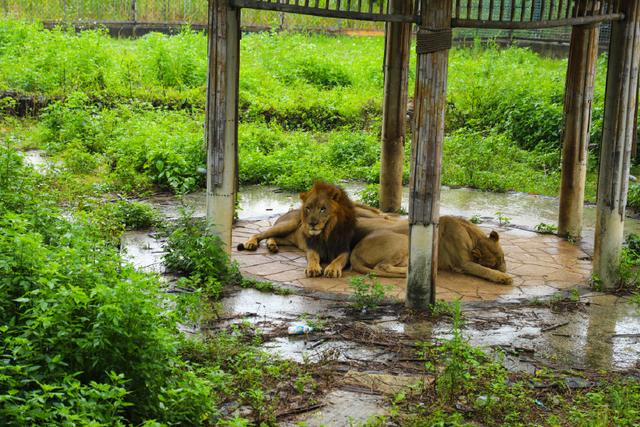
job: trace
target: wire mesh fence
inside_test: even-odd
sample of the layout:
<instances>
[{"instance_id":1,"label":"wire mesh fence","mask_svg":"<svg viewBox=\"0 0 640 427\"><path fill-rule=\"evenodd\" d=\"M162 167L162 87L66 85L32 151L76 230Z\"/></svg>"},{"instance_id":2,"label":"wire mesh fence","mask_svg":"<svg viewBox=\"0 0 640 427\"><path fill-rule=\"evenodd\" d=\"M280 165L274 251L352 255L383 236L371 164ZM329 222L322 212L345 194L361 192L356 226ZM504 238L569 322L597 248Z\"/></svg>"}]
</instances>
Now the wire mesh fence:
<instances>
[{"instance_id":1,"label":"wire mesh fence","mask_svg":"<svg viewBox=\"0 0 640 427\"><path fill-rule=\"evenodd\" d=\"M55 21L71 23L86 22L160 23L173 24L179 23L206 24L208 0L0 0L0 11L3 15L21 19L35 19L45 21ZM381 31L385 28L383 23L328 18L281 13L268 11L243 9L242 24L248 27L271 28L283 30L315 30L336 31L347 30ZM567 42L570 38L571 28L567 27L524 30L502 30L459 28L454 31L456 38L503 38L557 42ZM480 2L476 4L475 13L481 16L488 16L492 2ZM608 42L610 31L610 25L606 23L601 26L600 38L602 43ZM531 0L530 7L534 13L542 13L542 3L549 0ZM476 9L480 5L484 9L480 12Z\"/></svg>"}]
</instances>

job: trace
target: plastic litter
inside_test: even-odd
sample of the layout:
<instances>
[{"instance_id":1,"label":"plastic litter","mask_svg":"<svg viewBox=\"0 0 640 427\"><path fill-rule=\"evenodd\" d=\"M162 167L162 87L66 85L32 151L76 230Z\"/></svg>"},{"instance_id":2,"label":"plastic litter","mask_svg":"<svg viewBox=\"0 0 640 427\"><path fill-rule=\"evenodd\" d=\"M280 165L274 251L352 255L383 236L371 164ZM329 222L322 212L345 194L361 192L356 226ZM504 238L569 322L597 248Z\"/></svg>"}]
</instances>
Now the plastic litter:
<instances>
[{"instance_id":1,"label":"plastic litter","mask_svg":"<svg viewBox=\"0 0 640 427\"><path fill-rule=\"evenodd\" d=\"M298 335L305 334L309 333L313 331L312 327L303 322L292 323L288 328L288 334L291 335Z\"/></svg>"}]
</instances>

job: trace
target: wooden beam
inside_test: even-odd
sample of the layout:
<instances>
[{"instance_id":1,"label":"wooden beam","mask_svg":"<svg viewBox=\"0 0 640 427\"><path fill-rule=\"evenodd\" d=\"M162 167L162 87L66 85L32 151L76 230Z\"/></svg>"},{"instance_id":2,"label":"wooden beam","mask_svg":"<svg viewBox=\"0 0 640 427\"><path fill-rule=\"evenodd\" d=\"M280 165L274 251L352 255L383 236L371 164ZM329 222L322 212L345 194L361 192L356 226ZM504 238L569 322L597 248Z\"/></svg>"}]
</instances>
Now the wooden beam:
<instances>
[{"instance_id":1,"label":"wooden beam","mask_svg":"<svg viewBox=\"0 0 640 427\"><path fill-rule=\"evenodd\" d=\"M205 133L208 154L207 165L207 219L213 231L221 237L229 252L231 247L231 234L236 191L238 102L240 10L230 7L229 0L209 0L209 15L208 48L209 55Z\"/></svg>"},{"instance_id":2,"label":"wooden beam","mask_svg":"<svg viewBox=\"0 0 640 427\"><path fill-rule=\"evenodd\" d=\"M620 13L611 13L611 14L570 18L553 20L527 21L519 21L515 22L505 21L476 20L460 19L452 19L452 27L473 28L504 29L527 29L548 28L589 24L608 21L615 21L624 19L624 14Z\"/></svg>"},{"instance_id":3,"label":"wooden beam","mask_svg":"<svg viewBox=\"0 0 640 427\"><path fill-rule=\"evenodd\" d=\"M595 274L601 279L605 288L614 288L618 282L619 257L623 238L623 231L628 185L631 149L634 127L633 121L637 97L640 54L640 2L636 0L622 0L620 6L621 12L625 14L625 20L612 23L607 76L602 142L601 146L593 269Z\"/></svg>"},{"instance_id":4,"label":"wooden beam","mask_svg":"<svg viewBox=\"0 0 640 427\"><path fill-rule=\"evenodd\" d=\"M385 37L384 92L382 134L381 164L380 177L380 209L386 212L397 212L401 210L403 165L404 157L404 145L406 133L406 119L408 95L408 79L409 57L411 45L411 23L387 23ZM411 4L404 0L390 0L390 12L396 14L409 14L411 10Z\"/></svg>"},{"instance_id":5,"label":"wooden beam","mask_svg":"<svg viewBox=\"0 0 640 427\"><path fill-rule=\"evenodd\" d=\"M594 84L598 51L598 44L599 26L574 26L572 30L565 89L564 108L565 127L563 142L562 176L561 181L559 218L558 225L558 235L565 237L580 238L582 232L584 195L587 167L588 150L590 131Z\"/></svg>"},{"instance_id":6,"label":"wooden beam","mask_svg":"<svg viewBox=\"0 0 640 427\"><path fill-rule=\"evenodd\" d=\"M276 11L310 15L331 18L338 18L360 20L371 21L394 22L419 22L419 17L415 15L388 14L376 11L372 7L374 3L370 2L369 12L360 12L330 9L329 0L326 1L327 8L320 8L316 7L290 4L268 3L263 1L249 0L230 0L233 6L245 8Z\"/></svg>"},{"instance_id":7,"label":"wooden beam","mask_svg":"<svg viewBox=\"0 0 640 427\"><path fill-rule=\"evenodd\" d=\"M409 213L410 233L410 255L407 282L407 293L406 304L409 308L426 310L435 302L437 271L438 226L442 155L448 62L448 52L446 37L450 37L451 14L452 10L451 0L431 0L422 2L422 24L419 30L418 38L431 38L434 43L427 43L418 51L414 106L414 131L412 149ZM430 47L441 46L440 50L429 52Z\"/></svg>"}]
</instances>

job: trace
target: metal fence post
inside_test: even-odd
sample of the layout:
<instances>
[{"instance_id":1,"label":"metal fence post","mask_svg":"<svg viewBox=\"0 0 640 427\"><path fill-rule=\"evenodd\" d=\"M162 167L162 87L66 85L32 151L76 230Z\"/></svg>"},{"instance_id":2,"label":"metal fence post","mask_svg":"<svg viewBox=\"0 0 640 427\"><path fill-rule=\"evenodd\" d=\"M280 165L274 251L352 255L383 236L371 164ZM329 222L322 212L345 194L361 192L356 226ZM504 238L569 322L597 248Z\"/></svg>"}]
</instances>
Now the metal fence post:
<instances>
[{"instance_id":1,"label":"metal fence post","mask_svg":"<svg viewBox=\"0 0 640 427\"><path fill-rule=\"evenodd\" d=\"M136 0L131 0L131 14L130 16L131 22L135 24L137 21L137 13Z\"/></svg>"}]
</instances>

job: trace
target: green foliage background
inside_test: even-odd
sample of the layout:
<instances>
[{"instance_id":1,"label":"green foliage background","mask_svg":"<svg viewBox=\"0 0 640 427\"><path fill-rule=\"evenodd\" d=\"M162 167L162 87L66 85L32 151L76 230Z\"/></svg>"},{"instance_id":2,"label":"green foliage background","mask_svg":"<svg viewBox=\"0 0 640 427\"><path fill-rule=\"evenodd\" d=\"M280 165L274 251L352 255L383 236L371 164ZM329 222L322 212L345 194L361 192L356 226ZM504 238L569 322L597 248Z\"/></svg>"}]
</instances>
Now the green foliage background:
<instances>
[{"instance_id":1,"label":"green foliage background","mask_svg":"<svg viewBox=\"0 0 640 427\"><path fill-rule=\"evenodd\" d=\"M176 36L149 34L137 40L112 39L100 31L77 32L63 28L47 31L37 24L3 20L0 24L0 88L57 99L45 113L34 138L72 172L100 177L108 189L137 194L158 186L180 194L204 186L204 176L197 171L205 165L202 124L206 87L206 38L186 28ZM315 177L331 181L353 179L377 183L383 79L382 70L383 42L382 37L351 37L310 34L262 33L243 35L241 46L240 113L240 180L244 183L272 184L288 190L303 190ZM443 183L499 191L515 190L550 195L558 194L563 95L566 61L541 57L525 48L498 49L495 45L477 43L472 47L451 49ZM586 199L594 200L594 174L601 128L606 57L600 56L598 68L593 111L592 155ZM414 63L410 67L410 88L414 78ZM408 179L409 139L405 175Z\"/></svg>"}]
</instances>

